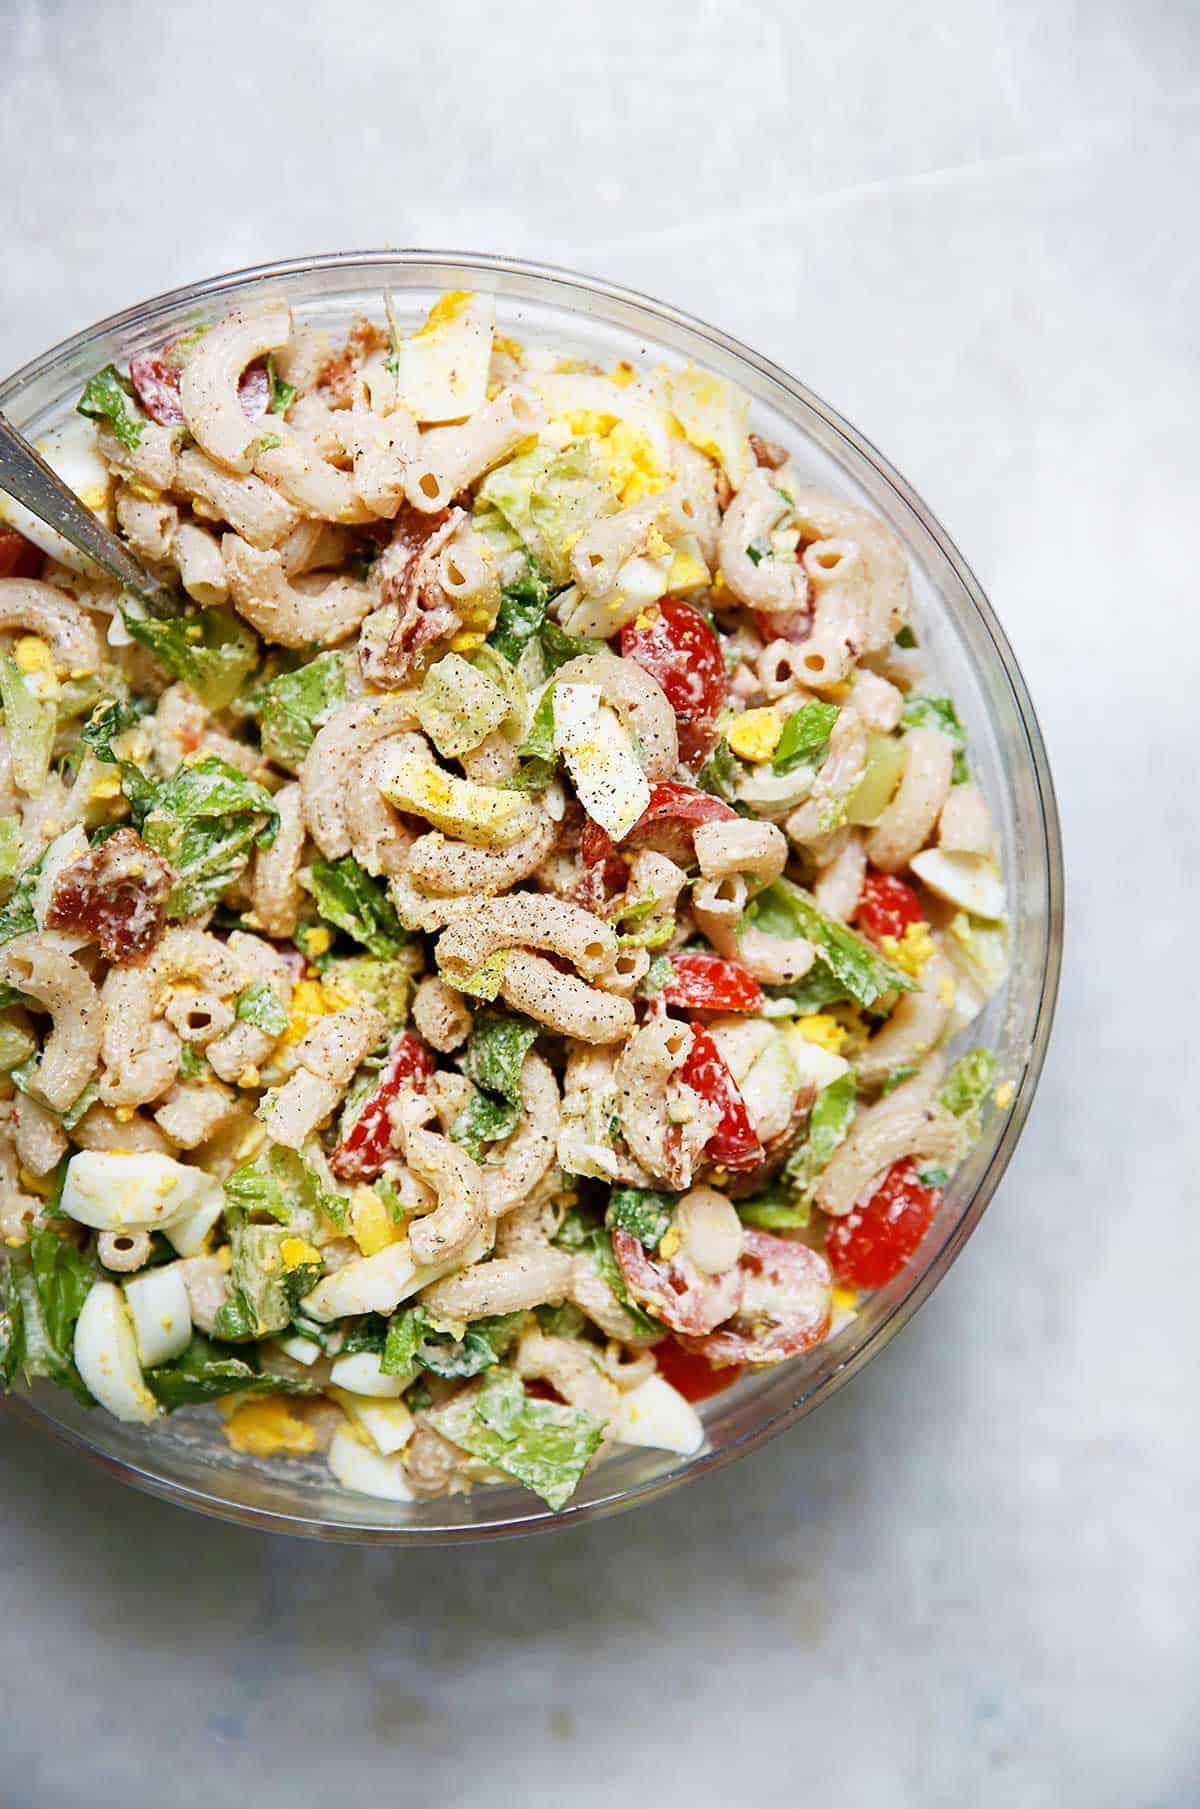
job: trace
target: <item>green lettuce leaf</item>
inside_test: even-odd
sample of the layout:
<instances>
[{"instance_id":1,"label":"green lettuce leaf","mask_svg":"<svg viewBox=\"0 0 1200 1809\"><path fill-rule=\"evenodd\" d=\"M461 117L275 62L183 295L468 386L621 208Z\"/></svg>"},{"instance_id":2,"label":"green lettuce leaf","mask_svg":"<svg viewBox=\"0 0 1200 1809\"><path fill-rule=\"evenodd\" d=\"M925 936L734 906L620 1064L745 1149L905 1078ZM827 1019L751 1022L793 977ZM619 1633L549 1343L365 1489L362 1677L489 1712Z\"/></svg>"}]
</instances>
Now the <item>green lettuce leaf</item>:
<instances>
[{"instance_id":1,"label":"green lettuce leaf","mask_svg":"<svg viewBox=\"0 0 1200 1809\"><path fill-rule=\"evenodd\" d=\"M455 758L475 748L506 721L510 712L510 697L492 678L456 653L449 653L426 670L414 708L422 728L444 758Z\"/></svg>"},{"instance_id":2,"label":"green lettuce leaf","mask_svg":"<svg viewBox=\"0 0 1200 1809\"><path fill-rule=\"evenodd\" d=\"M747 919L765 933L783 938L803 937L812 942L818 953L814 966L842 986L849 998L868 1008L889 992L913 990L915 983L911 976L889 961L857 935L821 911L809 895L792 882L780 878L764 890L748 907Z\"/></svg>"},{"instance_id":3,"label":"green lettuce leaf","mask_svg":"<svg viewBox=\"0 0 1200 1809\"><path fill-rule=\"evenodd\" d=\"M496 509L520 538L537 568L556 585L569 581L569 550L575 539L596 521L614 512L618 504L609 487L593 469L590 449L585 441L572 441L560 452L539 444L491 471L477 490L477 502Z\"/></svg>"},{"instance_id":4,"label":"green lettuce leaf","mask_svg":"<svg viewBox=\"0 0 1200 1809\"><path fill-rule=\"evenodd\" d=\"M260 1372L255 1362L226 1343L211 1340L197 1333L177 1359L144 1372L146 1383L162 1407L169 1412L187 1406L207 1403L234 1392L255 1395L273 1393L304 1396L320 1392L318 1384L310 1381Z\"/></svg>"},{"instance_id":5,"label":"green lettuce leaf","mask_svg":"<svg viewBox=\"0 0 1200 1809\"><path fill-rule=\"evenodd\" d=\"M127 608L122 611L126 628L138 642L149 649L169 674L186 684L211 710L223 710L233 702L257 664L260 650L258 639L246 623L232 611L224 608L196 609L167 619L141 615Z\"/></svg>"},{"instance_id":6,"label":"green lettuce leaf","mask_svg":"<svg viewBox=\"0 0 1200 1809\"><path fill-rule=\"evenodd\" d=\"M15 877L19 869L22 850L21 825L20 818L16 816L0 816L0 885Z\"/></svg>"},{"instance_id":7,"label":"green lettuce leaf","mask_svg":"<svg viewBox=\"0 0 1200 1809\"><path fill-rule=\"evenodd\" d=\"M411 967L402 959L381 959L371 956L338 958L323 958L319 964L322 977L332 985L361 995L383 1012L392 1026L399 1026L407 1021L415 984Z\"/></svg>"},{"instance_id":8,"label":"green lettuce leaf","mask_svg":"<svg viewBox=\"0 0 1200 1809\"><path fill-rule=\"evenodd\" d=\"M722 735L712 753L699 772L696 782L699 788L732 804L736 802L737 788L743 769L731 749L726 737Z\"/></svg>"},{"instance_id":9,"label":"green lettuce leaf","mask_svg":"<svg viewBox=\"0 0 1200 1809\"><path fill-rule=\"evenodd\" d=\"M801 766L807 766L816 771L826 759L831 733L840 713L839 706L813 700L786 718L772 761L774 772L781 774L789 773Z\"/></svg>"},{"instance_id":10,"label":"green lettuce leaf","mask_svg":"<svg viewBox=\"0 0 1200 1809\"><path fill-rule=\"evenodd\" d=\"M676 1196L661 1192L630 1187L613 1188L605 1216L605 1225L611 1230L620 1228L634 1235L647 1250L655 1250L669 1229Z\"/></svg>"},{"instance_id":11,"label":"green lettuce leaf","mask_svg":"<svg viewBox=\"0 0 1200 1809\"><path fill-rule=\"evenodd\" d=\"M805 1141L791 1154L784 1171L785 1179L800 1195L806 1207L810 1201L815 1182L849 1132L856 1113L856 1076L851 1068L819 1091L811 1111Z\"/></svg>"},{"instance_id":12,"label":"green lettuce leaf","mask_svg":"<svg viewBox=\"0 0 1200 1809\"><path fill-rule=\"evenodd\" d=\"M270 394L269 412L276 415L285 415L298 394L295 387L278 376L273 355L268 354L266 365Z\"/></svg>"},{"instance_id":13,"label":"green lettuce leaf","mask_svg":"<svg viewBox=\"0 0 1200 1809\"><path fill-rule=\"evenodd\" d=\"M217 1338L237 1342L284 1330L292 1318L294 1303L289 1297L281 1245L289 1230L284 1226L253 1223L233 1223L230 1234L232 1257L229 1298L215 1316L213 1329Z\"/></svg>"},{"instance_id":14,"label":"green lettuce leaf","mask_svg":"<svg viewBox=\"0 0 1200 1809\"><path fill-rule=\"evenodd\" d=\"M322 1215L339 1225L344 1223L347 1201L326 1185L320 1174L299 1153L282 1145L268 1143L250 1160L230 1173L222 1184L228 1205L249 1215L264 1214L298 1235L311 1236Z\"/></svg>"},{"instance_id":15,"label":"green lettuce leaf","mask_svg":"<svg viewBox=\"0 0 1200 1809\"><path fill-rule=\"evenodd\" d=\"M514 667L517 663L527 644L537 636L544 622L551 593L548 584L531 566L526 575L505 586L495 624L488 640Z\"/></svg>"},{"instance_id":16,"label":"green lettuce leaf","mask_svg":"<svg viewBox=\"0 0 1200 1809\"><path fill-rule=\"evenodd\" d=\"M541 1026L523 1017L494 1007L478 1012L462 1063L463 1071L480 1091L451 1126L450 1137L465 1146L478 1161L484 1144L507 1138L515 1129L521 1115L520 1080L525 1059L540 1033Z\"/></svg>"},{"instance_id":17,"label":"green lettuce leaf","mask_svg":"<svg viewBox=\"0 0 1200 1809\"><path fill-rule=\"evenodd\" d=\"M331 651L270 680L258 693L255 700L259 716L263 753L292 772L297 772L319 729L344 705L346 699L345 654Z\"/></svg>"},{"instance_id":18,"label":"green lettuce leaf","mask_svg":"<svg viewBox=\"0 0 1200 1809\"><path fill-rule=\"evenodd\" d=\"M64 1353L71 1351L75 1325L87 1296L97 1276L96 1266L69 1237L51 1224L33 1229L29 1245L33 1274L43 1323L50 1342Z\"/></svg>"},{"instance_id":19,"label":"green lettuce leaf","mask_svg":"<svg viewBox=\"0 0 1200 1809\"><path fill-rule=\"evenodd\" d=\"M277 991L267 981L256 981L246 988L237 997L235 1003L235 1015L238 1020L250 1022L271 1036L280 1037L286 1029L290 1018Z\"/></svg>"},{"instance_id":20,"label":"green lettuce leaf","mask_svg":"<svg viewBox=\"0 0 1200 1809\"><path fill-rule=\"evenodd\" d=\"M428 1413L429 1422L453 1444L517 1480L544 1499L551 1508L560 1509L569 1500L602 1439L605 1424L581 1410L529 1397L520 1379L509 1369L496 1369L478 1385Z\"/></svg>"},{"instance_id":21,"label":"green lettuce leaf","mask_svg":"<svg viewBox=\"0 0 1200 1809\"><path fill-rule=\"evenodd\" d=\"M81 415L109 423L116 438L125 449L133 452L140 444L144 423L139 416L133 384L110 363L89 377L76 408Z\"/></svg>"},{"instance_id":22,"label":"green lettuce leaf","mask_svg":"<svg viewBox=\"0 0 1200 1809\"><path fill-rule=\"evenodd\" d=\"M406 1374L418 1367L445 1378L469 1378L496 1366L515 1338L526 1316L522 1313L491 1316L472 1322L459 1338L437 1329L420 1306L396 1313L390 1321L380 1367L386 1375Z\"/></svg>"},{"instance_id":23,"label":"green lettuce leaf","mask_svg":"<svg viewBox=\"0 0 1200 1809\"><path fill-rule=\"evenodd\" d=\"M950 1071L939 1097L942 1104L956 1117L964 1118L978 1111L987 1097L994 1080L997 1065L996 1056L991 1050L980 1047L967 1052L956 1061Z\"/></svg>"},{"instance_id":24,"label":"green lettuce leaf","mask_svg":"<svg viewBox=\"0 0 1200 1809\"><path fill-rule=\"evenodd\" d=\"M182 767L153 791L153 800L141 823L142 838L169 863L177 878L166 903L166 914L172 918L188 918L210 909L246 866L254 845L268 846L276 831L279 814L269 791L212 754Z\"/></svg>"},{"instance_id":25,"label":"green lettuce leaf","mask_svg":"<svg viewBox=\"0 0 1200 1809\"><path fill-rule=\"evenodd\" d=\"M336 861L315 861L306 874L302 871L301 882L312 895L322 918L364 945L372 956L384 960L395 957L410 938L401 925L382 882L370 876L352 856L347 855Z\"/></svg>"},{"instance_id":26,"label":"green lettuce leaf","mask_svg":"<svg viewBox=\"0 0 1200 1809\"><path fill-rule=\"evenodd\" d=\"M18 787L29 796L38 796L46 784L57 725L57 711L53 699L40 699L29 685L13 659L6 653L0 656L0 696L11 754L13 776Z\"/></svg>"},{"instance_id":27,"label":"green lettuce leaf","mask_svg":"<svg viewBox=\"0 0 1200 1809\"><path fill-rule=\"evenodd\" d=\"M56 1336L66 1329L77 1286L73 1271L58 1275L55 1256L50 1252L43 1254L41 1288L35 1271L32 1242L28 1245L7 1251L6 1308L8 1319L8 1347L3 1358L6 1375L19 1365L27 1380L47 1379L68 1389L84 1406L94 1406L93 1398L78 1374L71 1351L71 1337ZM48 1325L42 1306L42 1288L45 1288L55 1325ZM79 1309L70 1320L71 1334Z\"/></svg>"}]
</instances>

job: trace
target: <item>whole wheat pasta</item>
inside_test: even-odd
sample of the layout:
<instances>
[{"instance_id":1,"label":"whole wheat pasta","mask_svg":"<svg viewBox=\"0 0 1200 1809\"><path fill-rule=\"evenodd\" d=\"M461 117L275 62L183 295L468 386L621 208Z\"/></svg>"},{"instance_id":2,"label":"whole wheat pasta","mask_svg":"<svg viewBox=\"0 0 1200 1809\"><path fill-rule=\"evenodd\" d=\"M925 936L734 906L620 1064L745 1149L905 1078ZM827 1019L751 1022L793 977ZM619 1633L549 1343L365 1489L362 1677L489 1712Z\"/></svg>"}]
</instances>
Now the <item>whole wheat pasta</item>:
<instances>
[{"instance_id":1,"label":"whole wheat pasta","mask_svg":"<svg viewBox=\"0 0 1200 1809\"><path fill-rule=\"evenodd\" d=\"M379 775L389 758L390 742L384 741L373 747L349 769L344 799L344 814L351 852L362 867L372 875L397 876L408 868L414 836L380 790Z\"/></svg>"},{"instance_id":2,"label":"whole wheat pasta","mask_svg":"<svg viewBox=\"0 0 1200 1809\"><path fill-rule=\"evenodd\" d=\"M253 475L234 476L197 449L190 448L180 453L172 488L191 499L194 514L210 521L227 523L230 529L250 546L267 551L285 541L301 519L299 510L263 479Z\"/></svg>"},{"instance_id":3,"label":"whole wheat pasta","mask_svg":"<svg viewBox=\"0 0 1200 1809\"><path fill-rule=\"evenodd\" d=\"M252 915L255 922L268 936L284 939L295 931L302 894L298 877L303 858L306 833L300 784L285 785L273 797L279 815L276 834L270 846L255 850L251 880Z\"/></svg>"},{"instance_id":4,"label":"whole wheat pasta","mask_svg":"<svg viewBox=\"0 0 1200 1809\"><path fill-rule=\"evenodd\" d=\"M918 987L900 998L884 1026L873 1035L855 1063L859 1078L865 1088L880 1084L894 1071L917 1065L937 1047L949 1018L955 990L952 968L940 952L931 956L922 968Z\"/></svg>"},{"instance_id":5,"label":"whole wheat pasta","mask_svg":"<svg viewBox=\"0 0 1200 1809\"><path fill-rule=\"evenodd\" d=\"M627 727L639 749L641 764L649 780L669 779L678 764L678 735L674 711L654 677L635 663L611 654L598 653L569 660L556 672L556 683L598 685L602 701L612 707Z\"/></svg>"},{"instance_id":6,"label":"whole wheat pasta","mask_svg":"<svg viewBox=\"0 0 1200 1809\"><path fill-rule=\"evenodd\" d=\"M96 440L97 449L112 472L144 492L161 493L173 489L177 479L181 445L184 437L183 425L161 425L151 421L141 421L136 444L127 444L105 423L98 424Z\"/></svg>"},{"instance_id":7,"label":"whole wheat pasta","mask_svg":"<svg viewBox=\"0 0 1200 1809\"><path fill-rule=\"evenodd\" d=\"M515 893L503 898L481 900L475 912L445 929L437 945L437 961L442 972L456 976L467 976L497 950L519 947L544 950L568 959L585 979L598 980L613 966L619 946L613 929L582 907L544 894Z\"/></svg>"},{"instance_id":8,"label":"whole wheat pasta","mask_svg":"<svg viewBox=\"0 0 1200 1809\"><path fill-rule=\"evenodd\" d=\"M337 859L350 851L350 836L346 818L346 791L351 770L376 744L404 731L419 727L410 693L366 696L349 703L318 731L305 757L300 776L305 821L314 841L326 859Z\"/></svg>"},{"instance_id":9,"label":"whole wheat pasta","mask_svg":"<svg viewBox=\"0 0 1200 1809\"><path fill-rule=\"evenodd\" d=\"M901 784L866 841L867 856L872 865L885 872L897 872L927 842L948 795L952 777L954 743L939 730L919 727L909 730L904 737L905 763Z\"/></svg>"},{"instance_id":10,"label":"whole wheat pasta","mask_svg":"<svg viewBox=\"0 0 1200 1809\"><path fill-rule=\"evenodd\" d=\"M887 1099L859 1117L849 1135L818 1180L815 1196L817 1205L830 1216L844 1216L870 1197L879 1179L897 1162L907 1157L951 1167L958 1159L962 1135L957 1121L940 1108Z\"/></svg>"},{"instance_id":11,"label":"whole wheat pasta","mask_svg":"<svg viewBox=\"0 0 1200 1809\"><path fill-rule=\"evenodd\" d=\"M555 1157L560 1115L559 1089L551 1068L541 1057L531 1052L523 1065L520 1081L521 1122L509 1138L490 1153L490 1164L482 1169L481 1187L484 1211L489 1218L499 1218L528 1196L547 1173Z\"/></svg>"},{"instance_id":12,"label":"whole wheat pasta","mask_svg":"<svg viewBox=\"0 0 1200 1809\"><path fill-rule=\"evenodd\" d=\"M756 610L767 612L804 611L809 605L809 587L805 569L794 560L777 560L763 556L763 547L778 522L791 511L789 501L765 469L754 468L724 514L719 535L718 552L724 583L739 601Z\"/></svg>"},{"instance_id":13,"label":"whole wheat pasta","mask_svg":"<svg viewBox=\"0 0 1200 1809\"><path fill-rule=\"evenodd\" d=\"M430 1047L442 1053L452 1052L466 1041L472 1027L472 1015L462 994L449 986L436 976L428 976L419 983L413 1000L412 1013L414 1025Z\"/></svg>"},{"instance_id":14,"label":"whole wheat pasta","mask_svg":"<svg viewBox=\"0 0 1200 1809\"><path fill-rule=\"evenodd\" d=\"M446 508L460 492L539 428L544 417L536 396L515 386L502 391L460 426L436 427L422 433L405 479L405 494L413 507L429 514Z\"/></svg>"},{"instance_id":15,"label":"whole wheat pasta","mask_svg":"<svg viewBox=\"0 0 1200 1809\"><path fill-rule=\"evenodd\" d=\"M96 672L101 664L101 646L99 636L89 617L52 585L35 579L0 578L0 633L18 631L36 635L48 644L57 670L62 673L81 676Z\"/></svg>"},{"instance_id":16,"label":"whole wheat pasta","mask_svg":"<svg viewBox=\"0 0 1200 1809\"><path fill-rule=\"evenodd\" d=\"M89 1108L71 1129L72 1140L83 1149L170 1154L174 1146L159 1126L139 1112L123 1108L121 1116L111 1107L96 1102Z\"/></svg>"},{"instance_id":17,"label":"whole wheat pasta","mask_svg":"<svg viewBox=\"0 0 1200 1809\"><path fill-rule=\"evenodd\" d=\"M35 1084L40 1095L55 1111L64 1111L77 1100L95 1071L100 1056L102 1011L97 989L80 962L61 949L41 942L35 934L15 938L0 949L0 978L41 1005L51 1015L52 1027L36 1066Z\"/></svg>"},{"instance_id":18,"label":"whole wheat pasta","mask_svg":"<svg viewBox=\"0 0 1200 1809\"><path fill-rule=\"evenodd\" d=\"M690 1184L695 1163L720 1119L713 1107L675 1077L687 1061L693 1038L689 1026L666 1017L649 1020L632 1035L620 1053L614 1072L617 1094L617 1108L623 1134L637 1162L653 1177L681 1190ZM687 1097L688 1115L672 1113L673 1097Z\"/></svg>"},{"instance_id":19,"label":"whole wheat pasta","mask_svg":"<svg viewBox=\"0 0 1200 1809\"><path fill-rule=\"evenodd\" d=\"M496 896L536 872L553 845L558 827L545 809L530 831L506 849L485 849L449 839L436 830L416 838L408 852L405 869L410 881L424 891L447 897L469 894L479 897Z\"/></svg>"},{"instance_id":20,"label":"whole wheat pasta","mask_svg":"<svg viewBox=\"0 0 1200 1809\"><path fill-rule=\"evenodd\" d=\"M234 534L226 534L221 543L230 597L236 610L268 640L293 648L334 645L356 630L372 606L374 596L367 585L353 578L305 576L289 580L278 553L259 551Z\"/></svg>"},{"instance_id":21,"label":"whole wheat pasta","mask_svg":"<svg viewBox=\"0 0 1200 1809\"><path fill-rule=\"evenodd\" d=\"M438 1202L434 1211L411 1222L408 1240L416 1261L428 1265L442 1263L463 1253L481 1230L485 1216L480 1165L463 1149L445 1136L419 1127L407 1128L404 1138L406 1160L411 1170L432 1187Z\"/></svg>"},{"instance_id":22,"label":"whole wheat pasta","mask_svg":"<svg viewBox=\"0 0 1200 1809\"><path fill-rule=\"evenodd\" d=\"M44 1176L54 1169L68 1147L68 1139L54 1115L29 1094L19 1094L13 1103L12 1123L15 1149L21 1166L35 1176Z\"/></svg>"},{"instance_id":23,"label":"whole wheat pasta","mask_svg":"<svg viewBox=\"0 0 1200 1809\"><path fill-rule=\"evenodd\" d=\"M990 810L984 793L975 784L965 783L951 786L941 810L938 822L938 846L948 852L985 857L991 854L995 840Z\"/></svg>"},{"instance_id":24,"label":"whole wheat pasta","mask_svg":"<svg viewBox=\"0 0 1200 1809\"><path fill-rule=\"evenodd\" d=\"M173 535L170 550L178 571L181 584L190 597L204 608L217 607L228 599L228 583L220 544L213 533L196 523L186 521L178 524Z\"/></svg>"},{"instance_id":25,"label":"whole wheat pasta","mask_svg":"<svg viewBox=\"0 0 1200 1809\"><path fill-rule=\"evenodd\" d=\"M237 390L242 371L254 360L283 346L291 334L291 312L285 303L275 303L256 311L235 311L199 339L186 358L180 384L180 401L186 425L199 446L216 462L239 475L250 473L260 429L247 418Z\"/></svg>"},{"instance_id":26,"label":"whole wheat pasta","mask_svg":"<svg viewBox=\"0 0 1200 1809\"><path fill-rule=\"evenodd\" d=\"M782 874L787 858L787 840L773 823L738 818L700 824L695 831L694 845L700 872L707 881L718 881L737 875L745 881L747 898L768 885Z\"/></svg>"},{"instance_id":27,"label":"whole wheat pasta","mask_svg":"<svg viewBox=\"0 0 1200 1809\"><path fill-rule=\"evenodd\" d=\"M434 1317L467 1322L480 1318L526 1310L545 1304L561 1304L569 1288L572 1268L571 1257L549 1246L542 1250L488 1260L465 1269L424 1289L420 1296L421 1303Z\"/></svg>"},{"instance_id":28,"label":"whole wheat pasta","mask_svg":"<svg viewBox=\"0 0 1200 1809\"><path fill-rule=\"evenodd\" d=\"M835 920L846 923L851 917L860 897L866 870L866 849L862 834L856 829L842 828L818 855L818 872L813 888L814 897L820 909Z\"/></svg>"},{"instance_id":29,"label":"whole wheat pasta","mask_svg":"<svg viewBox=\"0 0 1200 1809\"><path fill-rule=\"evenodd\" d=\"M179 524L179 511L175 505L162 499L148 499L123 486L117 493L115 503L116 519L124 536L140 557L151 562L161 562L170 558Z\"/></svg>"},{"instance_id":30,"label":"whole wheat pasta","mask_svg":"<svg viewBox=\"0 0 1200 1809\"><path fill-rule=\"evenodd\" d=\"M606 1425L615 1421L619 1403L618 1390L603 1370L598 1356L591 1346L582 1341L547 1335L535 1326L522 1334L516 1349L513 1366L519 1376L547 1381L567 1402L583 1409Z\"/></svg>"},{"instance_id":31,"label":"whole wheat pasta","mask_svg":"<svg viewBox=\"0 0 1200 1809\"><path fill-rule=\"evenodd\" d=\"M162 1105L155 1110L153 1118L169 1139L180 1148L191 1150L206 1142L240 1115L241 1107L234 1095L225 1087L202 1081L181 1083L175 1086Z\"/></svg>"}]
</instances>

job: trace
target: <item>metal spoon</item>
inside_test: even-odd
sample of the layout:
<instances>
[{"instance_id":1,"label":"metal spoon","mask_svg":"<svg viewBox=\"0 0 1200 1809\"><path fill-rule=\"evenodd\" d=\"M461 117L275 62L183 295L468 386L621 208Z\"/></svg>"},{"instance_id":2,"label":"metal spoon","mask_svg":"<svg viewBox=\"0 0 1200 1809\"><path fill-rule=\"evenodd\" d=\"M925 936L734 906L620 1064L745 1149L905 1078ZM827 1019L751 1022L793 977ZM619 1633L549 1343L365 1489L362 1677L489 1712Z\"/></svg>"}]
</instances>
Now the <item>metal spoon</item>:
<instances>
[{"instance_id":1,"label":"metal spoon","mask_svg":"<svg viewBox=\"0 0 1200 1809\"><path fill-rule=\"evenodd\" d=\"M121 585L135 592L155 614L177 613L180 603L174 592L153 575L131 554L127 547L88 510L19 431L0 412L0 487L62 536Z\"/></svg>"}]
</instances>

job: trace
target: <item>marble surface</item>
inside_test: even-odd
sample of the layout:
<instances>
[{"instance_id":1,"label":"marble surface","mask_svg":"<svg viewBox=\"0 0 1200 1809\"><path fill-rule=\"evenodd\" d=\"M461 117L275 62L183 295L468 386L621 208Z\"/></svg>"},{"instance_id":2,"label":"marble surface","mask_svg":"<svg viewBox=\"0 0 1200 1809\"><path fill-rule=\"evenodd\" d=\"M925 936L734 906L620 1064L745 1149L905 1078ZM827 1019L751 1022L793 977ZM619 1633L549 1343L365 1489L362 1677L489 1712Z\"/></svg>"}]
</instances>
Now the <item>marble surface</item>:
<instances>
[{"instance_id":1,"label":"marble surface","mask_svg":"<svg viewBox=\"0 0 1200 1809\"><path fill-rule=\"evenodd\" d=\"M208 1524L128 1493L10 1421L0 1427L0 1798L10 1809L213 1805L250 1791L261 1809L361 1796L448 1806L490 1800L577 1804L841 1801L938 1809L1187 1809L1200 1799L1196 1389L1196 1038L1184 1036L1200 846L1178 765L1194 739L1199 639L1193 561L1197 347L1200 15L1183 0L947 0L903 10L880 1L574 5L277 1L171 9L100 0L7 0L0 96L5 235L0 369L127 301L196 276L277 255L382 242L464 245L559 261L647 288L711 318L797 371L889 452L966 550L1006 624L1042 715L1062 801L1070 886L1069 938L1058 1029L1027 1135L990 1213L951 1276L905 1334L831 1405L766 1451L654 1508L544 1542L413 1555L317 1548Z\"/></svg>"}]
</instances>

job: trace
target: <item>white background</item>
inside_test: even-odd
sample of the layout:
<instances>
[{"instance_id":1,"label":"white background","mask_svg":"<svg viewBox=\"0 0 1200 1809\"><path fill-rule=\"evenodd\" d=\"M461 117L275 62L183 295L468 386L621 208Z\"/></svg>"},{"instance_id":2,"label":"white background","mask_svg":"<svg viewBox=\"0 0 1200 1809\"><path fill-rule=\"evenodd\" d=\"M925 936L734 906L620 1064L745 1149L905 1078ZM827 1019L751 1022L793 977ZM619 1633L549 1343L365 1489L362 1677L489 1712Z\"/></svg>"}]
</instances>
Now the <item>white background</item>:
<instances>
[{"instance_id":1,"label":"white background","mask_svg":"<svg viewBox=\"0 0 1200 1809\"><path fill-rule=\"evenodd\" d=\"M1070 904L1063 1000L1046 1074L1022 1148L980 1230L940 1292L890 1350L818 1415L765 1451L654 1508L538 1543L414 1554L321 1549L212 1525L135 1496L8 1420L0 1433L0 1797L10 1809L401 1803L919 1805L924 1809L1190 1809L1200 1798L1197 1488L1197 842L1195 705L1199 646L1196 473L1200 15L1188 0L945 0L937 5L500 0L120 4L118 0L3 0L0 59L1 370L115 308L188 279L275 256L383 243L464 246L559 262L642 287L717 322L798 373L886 450L966 550L1008 629L1042 716L1063 806Z\"/></svg>"}]
</instances>

